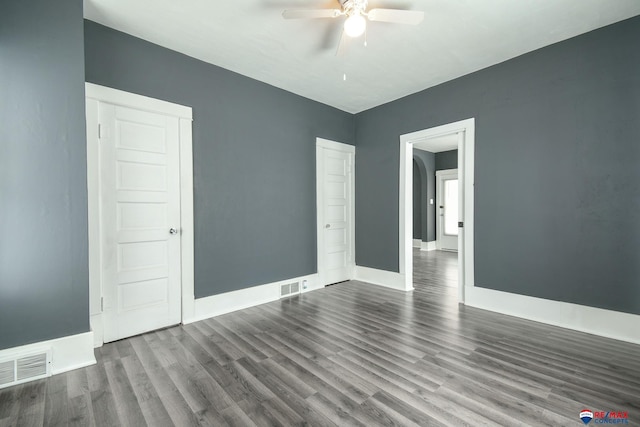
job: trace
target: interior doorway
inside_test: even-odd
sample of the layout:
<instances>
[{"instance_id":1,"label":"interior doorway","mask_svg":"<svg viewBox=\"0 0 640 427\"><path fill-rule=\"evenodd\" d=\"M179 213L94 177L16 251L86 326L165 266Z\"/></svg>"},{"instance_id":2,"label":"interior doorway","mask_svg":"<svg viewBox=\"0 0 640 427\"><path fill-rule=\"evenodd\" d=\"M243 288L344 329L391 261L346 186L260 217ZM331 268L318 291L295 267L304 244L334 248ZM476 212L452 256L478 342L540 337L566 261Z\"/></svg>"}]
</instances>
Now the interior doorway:
<instances>
[{"instance_id":1,"label":"interior doorway","mask_svg":"<svg viewBox=\"0 0 640 427\"><path fill-rule=\"evenodd\" d=\"M445 141L454 141L452 149L457 147L458 185L449 184L449 191L456 187L458 196L457 219L454 211L449 217L449 234L454 234L451 229L452 222L457 225L458 269L457 293L459 302L464 303L465 288L474 285L473 226L473 195L475 120L469 119L400 136L400 146L399 257L400 273L403 277L406 290L413 289L413 171L412 165L414 148L430 151L443 151L437 145ZM439 213L443 213L439 208Z\"/></svg>"},{"instance_id":2,"label":"interior doorway","mask_svg":"<svg viewBox=\"0 0 640 427\"><path fill-rule=\"evenodd\" d=\"M194 306L193 253L193 186L191 108L86 82L87 166L89 252L89 280L90 322L95 346L147 331L179 323L193 316Z\"/></svg>"}]
</instances>

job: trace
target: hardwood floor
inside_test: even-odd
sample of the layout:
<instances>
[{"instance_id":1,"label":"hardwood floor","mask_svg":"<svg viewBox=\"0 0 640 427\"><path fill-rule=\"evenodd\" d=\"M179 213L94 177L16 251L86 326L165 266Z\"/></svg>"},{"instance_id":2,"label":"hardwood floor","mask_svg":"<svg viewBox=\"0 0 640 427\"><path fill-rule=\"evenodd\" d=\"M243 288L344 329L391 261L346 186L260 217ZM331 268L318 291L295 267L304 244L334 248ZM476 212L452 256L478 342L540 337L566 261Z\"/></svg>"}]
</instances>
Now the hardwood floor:
<instances>
[{"instance_id":1,"label":"hardwood floor","mask_svg":"<svg viewBox=\"0 0 640 427\"><path fill-rule=\"evenodd\" d=\"M630 425L640 424L640 346L634 345L462 306L456 304L457 254L414 251L416 291L406 293L353 281L185 326L179 326L108 344L96 350L97 365L0 391L0 426L62 425L97 426L288 425L446 425L450 426L507 425L540 425L559 426L582 425L578 413L585 408L602 411L628 411Z\"/></svg>"}]
</instances>

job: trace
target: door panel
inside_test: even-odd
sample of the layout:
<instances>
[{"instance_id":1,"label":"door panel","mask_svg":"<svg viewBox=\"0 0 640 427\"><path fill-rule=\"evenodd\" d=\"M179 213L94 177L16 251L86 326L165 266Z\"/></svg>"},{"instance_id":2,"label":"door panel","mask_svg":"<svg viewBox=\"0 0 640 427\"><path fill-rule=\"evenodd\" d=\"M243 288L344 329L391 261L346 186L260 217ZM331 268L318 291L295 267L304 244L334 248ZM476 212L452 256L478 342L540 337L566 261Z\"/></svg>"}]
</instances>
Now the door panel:
<instances>
[{"instance_id":1,"label":"door panel","mask_svg":"<svg viewBox=\"0 0 640 427\"><path fill-rule=\"evenodd\" d=\"M151 191L163 192L167 190L167 172L166 167L157 165L150 165L139 163L134 163L134 160L130 159L126 161L117 160L117 169L116 190Z\"/></svg>"},{"instance_id":2,"label":"door panel","mask_svg":"<svg viewBox=\"0 0 640 427\"><path fill-rule=\"evenodd\" d=\"M120 202L117 207L117 218L120 231L132 231L148 229L159 229L165 226L167 222L167 211L166 204L150 203L140 203Z\"/></svg>"},{"instance_id":3,"label":"door panel","mask_svg":"<svg viewBox=\"0 0 640 427\"><path fill-rule=\"evenodd\" d=\"M121 121L119 124L119 139L117 143L118 148L148 152L166 154L166 141L165 143L166 133L161 122L156 122L155 126L141 123ZM145 120L143 118L138 120Z\"/></svg>"},{"instance_id":4,"label":"door panel","mask_svg":"<svg viewBox=\"0 0 640 427\"><path fill-rule=\"evenodd\" d=\"M179 323L181 318L180 247L180 234L170 234L169 229L180 227L179 148L178 118L103 103L99 104L99 112L102 135L100 140L102 276L104 303L104 341L108 342Z\"/></svg>"},{"instance_id":5,"label":"door panel","mask_svg":"<svg viewBox=\"0 0 640 427\"><path fill-rule=\"evenodd\" d=\"M168 282L166 278L150 280L138 283L124 284L118 288L119 292L118 297L120 301L119 305L122 310L134 310L159 304L166 303L167 300Z\"/></svg>"}]
</instances>

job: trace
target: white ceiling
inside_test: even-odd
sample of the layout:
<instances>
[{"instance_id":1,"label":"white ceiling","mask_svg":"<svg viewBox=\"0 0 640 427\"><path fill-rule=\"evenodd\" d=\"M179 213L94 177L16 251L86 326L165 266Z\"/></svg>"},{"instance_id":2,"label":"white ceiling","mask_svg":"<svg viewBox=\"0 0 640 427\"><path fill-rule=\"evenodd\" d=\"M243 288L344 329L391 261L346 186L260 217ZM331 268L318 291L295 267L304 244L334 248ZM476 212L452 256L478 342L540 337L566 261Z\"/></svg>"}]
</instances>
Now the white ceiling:
<instances>
[{"instance_id":1,"label":"white ceiling","mask_svg":"<svg viewBox=\"0 0 640 427\"><path fill-rule=\"evenodd\" d=\"M422 140L414 143L412 148L427 151L432 153L436 153L445 151L454 150L458 148L458 142L459 138L457 133L453 133L453 134L436 137Z\"/></svg>"},{"instance_id":2,"label":"white ceiling","mask_svg":"<svg viewBox=\"0 0 640 427\"><path fill-rule=\"evenodd\" d=\"M339 19L303 21L284 20L280 13L287 8L337 8L336 0L85 0L85 18L300 95L352 113L356 113L588 31L640 14L640 0L369 0L370 7L404 7L425 12L425 20L417 27L373 22L368 25L368 47L363 46L363 38L353 40L344 56L335 56L341 28Z\"/></svg>"}]
</instances>

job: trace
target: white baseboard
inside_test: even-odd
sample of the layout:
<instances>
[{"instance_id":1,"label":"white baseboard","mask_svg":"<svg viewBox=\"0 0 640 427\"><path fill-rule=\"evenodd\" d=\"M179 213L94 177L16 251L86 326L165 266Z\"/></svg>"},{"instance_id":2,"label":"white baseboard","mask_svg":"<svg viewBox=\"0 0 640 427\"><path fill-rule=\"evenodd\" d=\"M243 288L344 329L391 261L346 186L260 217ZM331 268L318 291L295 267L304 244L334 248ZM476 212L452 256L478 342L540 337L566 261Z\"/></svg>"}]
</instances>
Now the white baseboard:
<instances>
[{"instance_id":1,"label":"white baseboard","mask_svg":"<svg viewBox=\"0 0 640 427\"><path fill-rule=\"evenodd\" d=\"M435 241L432 241L428 242L421 242L421 251L432 251L437 249Z\"/></svg>"},{"instance_id":2,"label":"white baseboard","mask_svg":"<svg viewBox=\"0 0 640 427\"><path fill-rule=\"evenodd\" d=\"M280 299L280 285L295 282L300 282L301 293L304 293L325 287L321 284L317 274L312 275L304 276L280 281L216 295L195 300L195 308L193 317L184 319L182 323L187 324L258 305L274 301ZM307 280L307 289L302 288L304 280Z\"/></svg>"},{"instance_id":3,"label":"white baseboard","mask_svg":"<svg viewBox=\"0 0 640 427\"><path fill-rule=\"evenodd\" d=\"M398 290L407 291L413 290L413 287L407 288L405 284L405 277L399 273L359 266L355 266L355 280L361 281Z\"/></svg>"},{"instance_id":4,"label":"white baseboard","mask_svg":"<svg viewBox=\"0 0 640 427\"><path fill-rule=\"evenodd\" d=\"M413 239L413 248L421 248L422 241L419 239Z\"/></svg>"},{"instance_id":5,"label":"white baseboard","mask_svg":"<svg viewBox=\"0 0 640 427\"><path fill-rule=\"evenodd\" d=\"M636 344L640 344L640 315L636 315L569 303L549 300L477 287L465 287L465 304L474 307L548 324Z\"/></svg>"},{"instance_id":6,"label":"white baseboard","mask_svg":"<svg viewBox=\"0 0 640 427\"><path fill-rule=\"evenodd\" d=\"M93 332L87 332L81 334L73 335L11 348L0 351L0 359L11 359L19 356L23 354L31 354L50 349L51 351L51 374L53 375L92 365L96 363L93 344Z\"/></svg>"}]
</instances>

